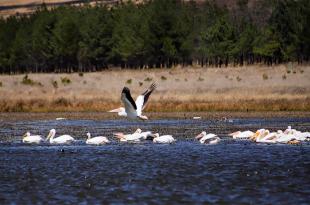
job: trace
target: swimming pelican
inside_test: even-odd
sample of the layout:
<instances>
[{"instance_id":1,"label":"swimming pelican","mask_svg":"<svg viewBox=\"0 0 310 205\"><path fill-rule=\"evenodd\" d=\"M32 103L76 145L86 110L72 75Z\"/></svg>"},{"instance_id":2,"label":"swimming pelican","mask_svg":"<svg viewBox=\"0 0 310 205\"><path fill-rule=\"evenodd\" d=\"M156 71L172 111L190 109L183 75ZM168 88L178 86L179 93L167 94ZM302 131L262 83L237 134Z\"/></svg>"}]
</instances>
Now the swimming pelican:
<instances>
[{"instance_id":1,"label":"swimming pelican","mask_svg":"<svg viewBox=\"0 0 310 205\"><path fill-rule=\"evenodd\" d=\"M264 129L260 129L256 131L250 138L250 140L255 141L253 142L257 142L258 137L260 139L261 139L267 135L268 133L269 135L269 130Z\"/></svg>"},{"instance_id":2,"label":"swimming pelican","mask_svg":"<svg viewBox=\"0 0 310 205\"><path fill-rule=\"evenodd\" d=\"M229 136L232 136L234 140L235 139L248 139L254 135L255 134L251 131L247 130L248 131L242 131L244 132L239 131L229 134Z\"/></svg>"},{"instance_id":3,"label":"swimming pelican","mask_svg":"<svg viewBox=\"0 0 310 205\"><path fill-rule=\"evenodd\" d=\"M286 134L285 133L278 135L278 136L276 140L278 143L287 143L293 140L297 140L295 136L292 134Z\"/></svg>"},{"instance_id":4,"label":"swimming pelican","mask_svg":"<svg viewBox=\"0 0 310 205\"><path fill-rule=\"evenodd\" d=\"M154 137L153 142L156 143L172 143L176 141L173 137L172 135L165 135L159 136L159 134L157 133L153 135L155 136Z\"/></svg>"},{"instance_id":5,"label":"swimming pelican","mask_svg":"<svg viewBox=\"0 0 310 205\"><path fill-rule=\"evenodd\" d=\"M202 132L198 135L195 138L200 141L201 144L218 144L216 143L220 142L220 138L218 137L216 136L218 135L212 134L213 133L208 134L204 131Z\"/></svg>"},{"instance_id":6,"label":"swimming pelican","mask_svg":"<svg viewBox=\"0 0 310 205\"><path fill-rule=\"evenodd\" d=\"M126 142L128 141L131 142L129 141L134 142L139 142L140 140L143 136L141 134L142 130L141 132L141 129L137 129L133 134L126 134L126 135L122 133L114 133L114 136L120 140L122 142Z\"/></svg>"},{"instance_id":7,"label":"swimming pelican","mask_svg":"<svg viewBox=\"0 0 310 205\"><path fill-rule=\"evenodd\" d=\"M131 119L140 119L145 120L149 119L147 117L142 115L142 110L146 107L148 99L151 94L156 88L156 84L153 83L147 90L137 97L136 101L134 101L131 95L129 88L125 87L123 88L121 96L121 100L126 108L122 107L112 110L108 111L110 112L117 112L119 116L123 116L127 117Z\"/></svg>"},{"instance_id":8,"label":"swimming pelican","mask_svg":"<svg viewBox=\"0 0 310 205\"><path fill-rule=\"evenodd\" d=\"M74 141L74 138L69 135L62 135L56 138L54 138L56 133L56 130L55 129L51 129L46 139L47 141L48 139L51 144L59 144L70 143Z\"/></svg>"},{"instance_id":9,"label":"swimming pelican","mask_svg":"<svg viewBox=\"0 0 310 205\"><path fill-rule=\"evenodd\" d=\"M106 138L108 137L100 136L99 136L91 138L91 135L88 131L87 135L88 139L87 137L86 144L97 145L99 145L109 143L111 142Z\"/></svg>"},{"instance_id":10,"label":"swimming pelican","mask_svg":"<svg viewBox=\"0 0 310 205\"><path fill-rule=\"evenodd\" d=\"M267 130L264 129L260 131L256 138L256 142L263 143L276 143L279 135L277 132L271 132L271 134L269 130Z\"/></svg>"},{"instance_id":11,"label":"swimming pelican","mask_svg":"<svg viewBox=\"0 0 310 205\"><path fill-rule=\"evenodd\" d=\"M45 140L39 135L31 135L30 132L26 132L23 136L23 140L22 138L23 143L37 143L37 144Z\"/></svg>"},{"instance_id":12,"label":"swimming pelican","mask_svg":"<svg viewBox=\"0 0 310 205\"><path fill-rule=\"evenodd\" d=\"M291 126L287 126L289 127L284 131L284 134L288 134L293 135L295 136L296 140L301 141L305 141L309 139L310 137L310 133L308 132L302 132L295 129L292 129Z\"/></svg>"}]
</instances>

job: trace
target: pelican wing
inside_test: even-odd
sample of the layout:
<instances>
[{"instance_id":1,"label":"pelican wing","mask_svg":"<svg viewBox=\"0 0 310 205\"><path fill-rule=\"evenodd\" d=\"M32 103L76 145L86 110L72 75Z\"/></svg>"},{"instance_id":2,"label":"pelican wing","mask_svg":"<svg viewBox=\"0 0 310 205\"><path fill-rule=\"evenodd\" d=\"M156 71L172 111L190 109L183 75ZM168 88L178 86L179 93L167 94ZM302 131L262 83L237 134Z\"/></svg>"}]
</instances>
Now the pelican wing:
<instances>
[{"instance_id":1,"label":"pelican wing","mask_svg":"<svg viewBox=\"0 0 310 205\"><path fill-rule=\"evenodd\" d=\"M137 107L135 102L131 96L131 94L129 88L125 87L124 87L122 91L122 94L121 99L125 107L125 110L127 114L130 113L136 113Z\"/></svg>"},{"instance_id":2,"label":"pelican wing","mask_svg":"<svg viewBox=\"0 0 310 205\"><path fill-rule=\"evenodd\" d=\"M137 97L136 102L135 102L137 106L137 113L139 117L142 113L142 110L145 109L146 106L149 98L151 94L156 88L156 84L154 82L147 90Z\"/></svg>"}]
</instances>

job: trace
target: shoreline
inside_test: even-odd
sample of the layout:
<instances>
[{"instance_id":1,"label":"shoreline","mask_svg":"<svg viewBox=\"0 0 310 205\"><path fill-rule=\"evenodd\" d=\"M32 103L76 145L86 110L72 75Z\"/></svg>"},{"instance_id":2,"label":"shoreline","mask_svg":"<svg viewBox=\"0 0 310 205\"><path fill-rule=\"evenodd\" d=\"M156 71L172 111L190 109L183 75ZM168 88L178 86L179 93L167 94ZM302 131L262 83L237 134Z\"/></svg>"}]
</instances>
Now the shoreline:
<instances>
[{"instance_id":1,"label":"shoreline","mask_svg":"<svg viewBox=\"0 0 310 205\"><path fill-rule=\"evenodd\" d=\"M179 112L161 113L163 112L155 113L153 112L145 113L151 120L166 119L193 119L193 117L201 117L201 119L197 119L197 123L201 120L213 120L218 121L227 122L231 119L240 118L238 119L261 118L280 118L284 117L289 118L310 118L310 112L305 112L297 111L293 112L289 111L271 112L224 112L215 111L211 112ZM123 120L127 118L119 117L116 113L98 112L51 112L47 113L43 112L33 112L29 113L25 112L6 112L8 113L0 112L0 121L8 121L31 120L56 120L56 118L66 118L63 120Z\"/></svg>"}]
</instances>

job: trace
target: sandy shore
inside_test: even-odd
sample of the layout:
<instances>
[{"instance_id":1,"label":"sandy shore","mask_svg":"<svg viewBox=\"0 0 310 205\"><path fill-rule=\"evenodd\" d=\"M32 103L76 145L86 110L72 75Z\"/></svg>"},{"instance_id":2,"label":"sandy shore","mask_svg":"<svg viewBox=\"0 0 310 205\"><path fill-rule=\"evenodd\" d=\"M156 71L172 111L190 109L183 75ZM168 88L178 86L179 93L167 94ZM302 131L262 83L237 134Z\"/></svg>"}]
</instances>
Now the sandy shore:
<instances>
[{"instance_id":1,"label":"sandy shore","mask_svg":"<svg viewBox=\"0 0 310 205\"><path fill-rule=\"evenodd\" d=\"M139 70L124 70L116 69L93 73L73 74L28 74L31 83L23 83L24 75L0 75L0 99L1 111L103 111L121 105L120 98L120 92L124 86L130 87L134 98L145 90L152 82L156 82L158 86L157 90L152 94L147 111L211 111L215 110L222 111L261 111L265 110L284 111L303 111L310 110L310 66L300 66L289 64L272 67L261 66L218 68L183 68Z\"/></svg>"}]
</instances>

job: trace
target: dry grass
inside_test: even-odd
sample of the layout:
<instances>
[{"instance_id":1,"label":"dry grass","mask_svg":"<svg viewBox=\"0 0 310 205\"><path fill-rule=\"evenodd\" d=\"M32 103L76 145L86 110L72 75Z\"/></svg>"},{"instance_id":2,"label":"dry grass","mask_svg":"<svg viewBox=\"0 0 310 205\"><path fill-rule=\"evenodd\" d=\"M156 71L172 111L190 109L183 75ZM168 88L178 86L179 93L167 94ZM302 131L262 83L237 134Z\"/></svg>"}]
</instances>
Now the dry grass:
<instances>
[{"instance_id":1,"label":"dry grass","mask_svg":"<svg viewBox=\"0 0 310 205\"><path fill-rule=\"evenodd\" d=\"M43 86L29 86L21 83L25 75L4 75L0 76L1 85L0 90L0 111L16 112L27 111L41 112L54 111L105 111L121 105L120 93L124 85L131 89L134 98L141 93L153 82L157 82L158 88L151 96L147 111L165 112L180 111L310 111L310 71L309 66L292 66L298 72L288 74L286 64L275 67L265 67L261 66L226 68L222 69L210 68L176 68L169 70L158 69L146 70L121 70L117 69L94 73L74 74L28 74L28 78L35 82L39 83ZM263 74L268 75L268 80L264 79ZM161 77L165 75L165 80Z\"/></svg>"},{"instance_id":2,"label":"dry grass","mask_svg":"<svg viewBox=\"0 0 310 205\"><path fill-rule=\"evenodd\" d=\"M172 101L162 101L160 102L156 101L151 103L146 110L146 112L190 112L213 111L240 111L244 112L253 111L310 111L310 98L302 99L290 100L286 99L268 100L237 100L215 101L194 102ZM1 100L0 103L0 112L59 112L84 111L106 111L114 108L120 103L116 102L107 102L107 101L98 99L94 100L77 101L61 98L51 101L40 99L11 101Z\"/></svg>"}]
</instances>

